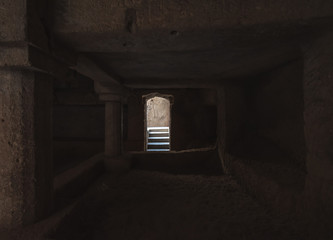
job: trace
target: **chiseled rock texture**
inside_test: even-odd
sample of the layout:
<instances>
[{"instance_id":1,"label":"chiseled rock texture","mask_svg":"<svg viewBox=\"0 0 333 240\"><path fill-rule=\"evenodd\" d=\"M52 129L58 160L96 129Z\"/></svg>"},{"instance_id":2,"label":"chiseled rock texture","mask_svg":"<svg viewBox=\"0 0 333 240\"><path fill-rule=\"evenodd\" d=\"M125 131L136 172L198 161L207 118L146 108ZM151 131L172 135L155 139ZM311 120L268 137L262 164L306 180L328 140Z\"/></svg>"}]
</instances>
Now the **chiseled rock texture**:
<instances>
[{"instance_id":1,"label":"chiseled rock texture","mask_svg":"<svg viewBox=\"0 0 333 240\"><path fill-rule=\"evenodd\" d=\"M321 221L318 227L323 227L324 223L332 232L333 228L332 224L333 218L333 190L332 186L333 182L333 147L333 97L332 93L333 89L333 57L333 34L322 36L322 37L312 42L305 46L305 61L304 84L304 97L305 109L304 113L305 129L305 135L307 147L307 166L308 176L306 180L306 200L312 211L311 213L320 217Z\"/></svg>"},{"instance_id":2,"label":"chiseled rock texture","mask_svg":"<svg viewBox=\"0 0 333 240\"><path fill-rule=\"evenodd\" d=\"M32 222L48 213L52 202L52 164L51 160L52 149L47 140L50 139L52 130L47 128L42 128L42 126L50 126L51 118L51 96L50 88L52 81L46 78L42 75L26 71L20 71L0 70L0 154L1 158L0 165L0 224L1 228L14 228Z\"/></svg>"}]
</instances>

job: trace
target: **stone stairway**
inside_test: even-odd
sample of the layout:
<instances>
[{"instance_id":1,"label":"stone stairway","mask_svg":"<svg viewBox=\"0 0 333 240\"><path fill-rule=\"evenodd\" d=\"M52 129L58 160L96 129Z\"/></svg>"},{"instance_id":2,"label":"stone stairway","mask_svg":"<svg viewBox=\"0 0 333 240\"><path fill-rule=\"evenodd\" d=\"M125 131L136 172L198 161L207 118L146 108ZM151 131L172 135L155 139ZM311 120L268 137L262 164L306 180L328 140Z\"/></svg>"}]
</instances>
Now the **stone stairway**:
<instances>
[{"instance_id":1,"label":"stone stairway","mask_svg":"<svg viewBox=\"0 0 333 240\"><path fill-rule=\"evenodd\" d=\"M166 151L170 151L170 134L169 127L148 127L147 130L147 143L146 150L151 152L155 151L156 152Z\"/></svg>"}]
</instances>

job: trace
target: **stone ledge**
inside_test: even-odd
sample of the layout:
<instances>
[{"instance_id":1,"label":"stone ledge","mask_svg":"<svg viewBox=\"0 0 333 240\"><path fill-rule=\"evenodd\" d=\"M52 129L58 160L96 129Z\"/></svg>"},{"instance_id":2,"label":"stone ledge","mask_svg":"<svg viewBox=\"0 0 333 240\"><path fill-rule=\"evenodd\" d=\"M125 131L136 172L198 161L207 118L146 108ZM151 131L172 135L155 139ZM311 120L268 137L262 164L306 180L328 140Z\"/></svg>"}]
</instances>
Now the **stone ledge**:
<instances>
[{"instance_id":1,"label":"stone ledge","mask_svg":"<svg viewBox=\"0 0 333 240\"><path fill-rule=\"evenodd\" d=\"M102 165L104 158L104 154L99 154L83 162L75 167L68 170L62 173L55 177L54 182L54 191L57 193L61 192L71 184L78 179L87 172L91 170L99 165Z\"/></svg>"},{"instance_id":2,"label":"stone ledge","mask_svg":"<svg viewBox=\"0 0 333 240\"><path fill-rule=\"evenodd\" d=\"M228 169L228 172L237 179L241 186L242 186L253 196L276 212L279 215L287 218L294 217L299 214L301 210L299 208L301 204L302 190L296 188L292 186L283 185L277 181L272 178L259 174L258 171L245 160L239 159L229 156L225 164Z\"/></svg>"},{"instance_id":3,"label":"stone ledge","mask_svg":"<svg viewBox=\"0 0 333 240\"><path fill-rule=\"evenodd\" d=\"M46 236L50 233L56 230L58 227L62 222L64 218L70 214L75 207L79 201L79 199L73 203L62 210L58 212L46 219L35 224L33 224L21 229L16 229L12 231L2 232L0 232L0 239L3 240L23 240L21 239L30 240L46 240Z\"/></svg>"},{"instance_id":4,"label":"stone ledge","mask_svg":"<svg viewBox=\"0 0 333 240\"><path fill-rule=\"evenodd\" d=\"M173 151L169 152L129 152L132 156L132 168L137 169L156 171L165 172L175 174L191 174L214 175L222 175L223 173L222 167L220 163L216 149L212 148L194 149L183 151L177 152Z\"/></svg>"},{"instance_id":5,"label":"stone ledge","mask_svg":"<svg viewBox=\"0 0 333 240\"><path fill-rule=\"evenodd\" d=\"M63 220L65 218L70 214L84 196L82 196L78 196L69 204L65 207L58 211L57 211L51 216L41 221L31 225L19 229L15 229L11 231L0 232L0 240L19 240L23 239L28 240L45 240L47 235L56 230ZM63 193L68 190L76 192L77 190L83 187L76 184L82 184L81 181L85 183L89 182L81 180L87 176L98 175L99 172L102 173L104 154L98 154L75 167L63 173L58 175L54 180L54 187L56 194ZM84 189L89 186L83 186Z\"/></svg>"},{"instance_id":6,"label":"stone ledge","mask_svg":"<svg viewBox=\"0 0 333 240\"><path fill-rule=\"evenodd\" d=\"M264 205L266 205L274 215L278 216L288 221L294 222L298 226L302 225L307 230L306 235L311 239L332 239L333 235L332 217L333 211L332 199L333 201L332 182L326 181L322 179L314 178L306 175L304 179L304 186L300 189L296 189L292 186L282 184L271 176L264 176L254 167L249 164L247 160L236 158L228 154L224 154L223 161L224 166L229 174L233 176L246 191Z\"/></svg>"},{"instance_id":7,"label":"stone ledge","mask_svg":"<svg viewBox=\"0 0 333 240\"><path fill-rule=\"evenodd\" d=\"M63 207L67 205L71 202L78 196L83 193L88 186L104 172L104 166L103 162L104 158L104 154L98 154L91 158L64 172L60 174L54 178L54 184L55 206L56 210L62 209Z\"/></svg>"}]
</instances>

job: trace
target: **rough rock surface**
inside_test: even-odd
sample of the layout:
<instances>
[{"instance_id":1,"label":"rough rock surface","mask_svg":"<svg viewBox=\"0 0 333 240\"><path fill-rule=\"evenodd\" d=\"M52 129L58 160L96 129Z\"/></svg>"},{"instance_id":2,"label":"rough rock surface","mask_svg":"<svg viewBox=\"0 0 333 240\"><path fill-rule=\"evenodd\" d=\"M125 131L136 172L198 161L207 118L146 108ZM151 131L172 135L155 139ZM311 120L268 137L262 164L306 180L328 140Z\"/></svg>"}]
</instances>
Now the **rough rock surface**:
<instances>
[{"instance_id":1,"label":"rough rock surface","mask_svg":"<svg viewBox=\"0 0 333 240\"><path fill-rule=\"evenodd\" d=\"M54 239L167 239L300 239L292 225L281 221L277 218L272 216L261 206L241 190L234 180L227 176L175 175L134 170L127 174L119 177L112 175L106 175L95 186L76 210L65 220L56 233L50 238Z\"/></svg>"}]
</instances>

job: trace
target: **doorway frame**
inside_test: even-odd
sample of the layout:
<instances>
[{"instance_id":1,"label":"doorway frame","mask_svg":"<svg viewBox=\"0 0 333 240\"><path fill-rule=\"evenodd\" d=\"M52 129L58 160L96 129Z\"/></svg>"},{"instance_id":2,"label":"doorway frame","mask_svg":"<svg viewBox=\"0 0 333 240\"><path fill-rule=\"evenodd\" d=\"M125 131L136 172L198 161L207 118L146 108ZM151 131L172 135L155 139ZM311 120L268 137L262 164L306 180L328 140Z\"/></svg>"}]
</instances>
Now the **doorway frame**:
<instances>
[{"instance_id":1,"label":"doorway frame","mask_svg":"<svg viewBox=\"0 0 333 240\"><path fill-rule=\"evenodd\" d=\"M142 96L142 98L144 106L144 152L148 152L147 149L148 136L147 133L147 101L151 99L151 98L158 97L166 99L170 102L170 106L169 111L170 115L169 126L169 147L171 152L171 134L172 116L172 106L174 102L174 96L169 94L163 94L156 92L152 92L154 93L147 94Z\"/></svg>"}]
</instances>

